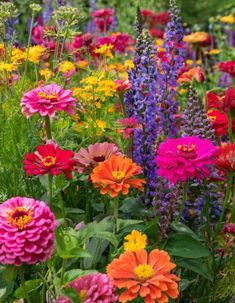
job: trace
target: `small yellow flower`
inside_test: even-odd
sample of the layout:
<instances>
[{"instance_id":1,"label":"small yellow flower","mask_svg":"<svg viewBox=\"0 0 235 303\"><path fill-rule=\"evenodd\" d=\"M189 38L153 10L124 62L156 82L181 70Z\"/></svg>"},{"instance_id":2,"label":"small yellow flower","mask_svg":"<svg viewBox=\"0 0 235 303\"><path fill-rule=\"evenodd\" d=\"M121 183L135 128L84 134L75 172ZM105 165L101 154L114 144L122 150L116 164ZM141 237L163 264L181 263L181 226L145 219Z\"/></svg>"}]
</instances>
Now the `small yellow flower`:
<instances>
[{"instance_id":1,"label":"small yellow flower","mask_svg":"<svg viewBox=\"0 0 235 303\"><path fill-rule=\"evenodd\" d=\"M88 64L89 63L85 60L81 60L76 63L76 64L78 68L83 69L87 68Z\"/></svg>"},{"instance_id":2,"label":"small yellow flower","mask_svg":"<svg viewBox=\"0 0 235 303\"><path fill-rule=\"evenodd\" d=\"M126 68L128 69L132 69L134 66L134 64L132 60L127 60L124 62L124 66L128 67Z\"/></svg>"},{"instance_id":3,"label":"small yellow flower","mask_svg":"<svg viewBox=\"0 0 235 303\"><path fill-rule=\"evenodd\" d=\"M192 65L193 64L193 60L189 59L187 59L186 62L187 65Z\"/></svg>"},{"instance_id":4,"label":"small yellow flower","mask_svg":"<svg viewBox=\"0 0 235 303\"><path fill-rule=\"evenodd\" d=\"M113 45L112 44L106 45L108 44L104 44L102 45L98 48L97 48L93 51L97 54L101 54L105 56L106 57L114 58L113 57L113 55L111 51L113 49Z\"/></svg>"},{"instance_id":5,"label":"small yellow flower","mask_svg":"<svg viewBox=\"0 0 235 303\"><path fill-rule=\"evenodd\" d=\"M59 68L58 70L63 73L68 74L68 73L76 70L75 66L72 62L68 61L63 61L59 64Z\"/></svg>"},{"instance_id":6,"label":"small yellow flower","mask_svg":"<svg viewBox=\"0 0 235 303\"><path fill-rule=\"evenodd\" d=\"M97 127L101 130L100 131L104 132L107 126L107 123L105 121L97 119L96 121L95 119L95 127Z\"/></svg>"},{"instance_id":7,"label":"small yellow flower","mask_svg":"<svg viewBox=\"0 0 235 303\"><path fill-rule=\"evenodd\" d=\"M207 54L210 55L216 55L220 53L219 49L212 49L208 51Z\"/></svg>"},{"instance_id":8,"label":"small yellow flower","mask_svg":"<svg viewBox=\"0 0 235 303\"><path fill-rule=\"evenodd\" d=\"M35 46L29 47L28 52L28 61L29 61L35 64L38 64L41 57L45 54L46 48L39 45L37 45ZM27 59L27 50L26 48L25 55L25 59Z\"/></svg>"},{"instance_id":9,"label":"small yellow flower","mask_svg":"<svg viewBox=\"0 0 235 303\"><path fill-rule=\"evenodd\" d=\"M0 43L0 51L3 51L4 49L4 44L2 43Z\"/></svg>"},{"instance_id":10,"label":"small yellow flower","mask_svg":"<svg viewBox=\"0 0 235 303\"><path fill-rule=\"evenodd\" d=\"M109 113L113 113L115 110L115 106L113 104L108 110Z\"/></svg>"},{"instance_id":11,"label":"small yellow flower","mask_svg":"<svg viewBox=\"0 0 235 303\"><path fill-rule=\"evenodd\" d=\"M21 61L23 61L25 57L24 53L21 49L17 48L15 48L12 50L11 59L13 63L17 63L18 64L23 62Z\"/></svg>"},{"instance_id":12,"label":"small yellow flower","mask_svg":"<svg viewBox=\"0 0 235 303\"><path fill-rule=\"evenodd\" d=\"M41 69L39 72L40 75L45 78L46 82L48 80L53 76L54 76L54 74L50 69L46 68L45 69Z\"/></svg>"},{"instance_id":13,"label":"small yellow flower","mask_svg":"<svg viewBox=\"0 0 235 303\"><path fill-rule=\"evenodd\" d=\"M201 60L197 60L196 63L197 65L201 65L202 64Z\"/></svg>"},{"instance_id":14,"label":"small yellow flower","mask_svg":"<svg viewBox=\"0 0 235 303\"><path fill-rule=\"evenodd\" d=\"M16 64L12 63L10 63L0 62L0 71L5 72L11 72L17 69L17 68Z\"/></svg>"},{"instance_id":15,"label":"small yellow flower","mask_svg":"<svg viewBox=\"0 0 235 303\"><path fill-rule=\"evenodd\" d=\"M126 251L130 251L135 252L141 249L145 249L147 245L147 236L136 230L134 230L124 238L127 242L124 242L124 250Z\"/></svg>"},{"instance_id":16,"label":"small yellow flower","mask_svg":"<svg viewBox=\"0 0 235 303\"><path fill-rule=\"evenodd\" d=\"M156 39L155 44L157 47L163 47L164 40L162 39Z\"/></svg>"},{"instance_id":17,"label":"small yellow flower","mask_svg":"<svg viewBox=\"0 0 235 303\"><path fill-rule=\"evenodd\" d=\"M233 24L235 21L235 19L233 15L231 13L230 15L224 16L220 18L220 21L224 23Z\"/></svg>"}]
</instances>

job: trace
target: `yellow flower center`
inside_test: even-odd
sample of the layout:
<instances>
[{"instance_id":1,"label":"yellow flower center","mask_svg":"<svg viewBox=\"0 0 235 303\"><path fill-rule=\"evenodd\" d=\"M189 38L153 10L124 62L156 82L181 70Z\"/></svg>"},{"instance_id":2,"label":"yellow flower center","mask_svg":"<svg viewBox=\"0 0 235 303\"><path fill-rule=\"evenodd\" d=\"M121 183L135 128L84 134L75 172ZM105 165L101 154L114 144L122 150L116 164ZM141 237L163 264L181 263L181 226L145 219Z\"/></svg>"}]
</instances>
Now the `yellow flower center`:
<instances>
[{"instance_id":1,"label":"yellow flower center","mask_svg":"<svg viewBox=\"0 0 235 303\"><path fill-rule=\"evenodd\" d=\"M87 291L85 290L81 290L79 294L79 296L82 302L85 302L86 298Z\"/></svg>"},{"instance_id":2,"label":"yellow flower center","mask_svg":"<svg viewBox=\"0 0 235 303\"><path fill-rule=\"evenodd\" d=\"M42 162L44 166L49 167L53 166L55 164L56 160L56 158L51 156L46 156L48 157L44 157L41 161Z\"/></svg>"},{"instance_id":3,"label":"yellow flower center","mask_svg":"<svg viewBox=\"0 0 235 303\"><path fill-rule=\"evenodd\" d=\"M117 181L120 181L124 178L125 174L123 171L113 171L112 174L113 178Z\"/></svg>"},{"instance_id":4,"label":"yellow flower center","mask_svg":"<svg viewBox=\"0 0 235 303\"><path fill-rule=\"evenodd\" d=\"M135 275L139 278L138 279L142 280L146 280L150 278L154 275L154 271L152 267L150 265L146 264L142 264L135 267L134 271Z\"/></svg>"},{"instance_id":5,"label":"yellow flower center","mask_svg":"<svg viewBox=\"0 0 235 303\"><path fill-rule=\"evenodd\" d=\"M181 146L181 144L177 146L178 151L187 152L191 152L195 150L196 145L194 144L182 144Z\"/></svg>"},{"instance_id":6,"label":"yellow flower center","mask_svg":"<svg viewBox=\"0 0 235 303\"><path fill-rule=\"evenodd\" d=\"M37 96L47 100L52 100L58 98L58 97L57 93L52 93L48 94L44 92L39 92L38 91Z\"/></svg>"},{"instance_id":7,"label":"yellow flower center","mask_svg":"<svg viewBox=\"0 0 235 303\"><path fill-rule=\"evenodd\" d=\"M31 215L32 213L24 208L25 207L16 207L16 208L9 212L7 218L8 223L9 223L14 226L16 226L19 230L23 230L31 221L32 217Z\"/></svg>"}]
</instances>

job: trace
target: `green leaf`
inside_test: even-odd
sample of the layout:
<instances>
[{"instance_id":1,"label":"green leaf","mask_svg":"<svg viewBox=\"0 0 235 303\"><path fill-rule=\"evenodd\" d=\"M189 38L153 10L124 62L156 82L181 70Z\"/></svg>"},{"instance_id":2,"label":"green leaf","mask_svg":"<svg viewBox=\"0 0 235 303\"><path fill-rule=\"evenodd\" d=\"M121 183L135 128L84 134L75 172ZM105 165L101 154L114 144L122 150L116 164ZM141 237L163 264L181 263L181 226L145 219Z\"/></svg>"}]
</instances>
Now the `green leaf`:
<instances>
[{"instance_id":1,"label":"green leaf","mask_svg":"<svg viewBox=\"0 0 235 303\"><path fill-rule=\"evenodd\" d=\"M172 223L171 225L173 229L174 230L178 233L183 233L188 234L193 238L199 241L200 240L198 236L187 226L185 224L179 223Z\"/></svg>"},{"instance_id":2,"label":"green leaf","mask_svg":"<svg viewBox=\"0 0 235 303\"><path fill-rule=\"evenodd\" d=\"M67 297L72 300L73 303L82 303L82 301L77 292L72 288L67 288L62 290L62 294L66 296Z\"/></svg>"},{"instance_id":3,"label":"green leaf","mask_svg":"<svg viewBox=\"0 0 235 303\"><path fill-rule=\"evenodd\" d=\"M199 260L195 259L186 259L182 260L176 261L177 265L185 268L197 273L212 282L213 282L213 272L203 263Z\"/></svg>"},{"instance_id":4,"label":"green leaf","mask_svg":"<svg viewBox=\"0 0 235 303\"><path fill-rule=\"evenodd\" d=\"M179 288L180 292L182 292L187 289L189 285L195 282L195 280L191 280L191 281L186 279L182 279L179 283Z\"/></svg>"},{"instance_id":5,"label":"green leaf","mask_svg":"<svg viewBox=\"0 0 235 303\"><path fill-rule=\"evenodd\" d=\"M94 236L98 238L106 240L110 242L110 244L111 242L113 246L117 247L118 245L118 240L116 236L110 232L102 231L98 232L96 232Z\"/></svg>"},{"instance_id":6,"label":"green leaf","mask_svg":"<svg viewBox=\"0 0 235 303\"><path fill-rule=\"evenodd\" d=\"M205 247L198 241L190 236L191 235L183 234L179 233L174 235L169 238L166 246L166 250L168 251L170 255L175 256L177 256L185 258L197 258L206 257L210 255L210 251Z\"/></svg>"},{"instance_id":7,"label":"green leaf","mask_svg":"<svg viewBox=\"0 0 235 303\"><path fill-rule=\"evenodd\" d=\"M65 284L74 280L79 277L86 275L97 273L97 271L95 270L87 270L75 269L71 269L73 270L68 270L70 271L65 272L64 276L64 280Z\"/></svg>"},{"instance_id":8,"label":"green leaf","mask_svg":"<svg viewBox=\"0 0 235 303\"><path fill-rule=\"evenodd\" d=\"M13 265L6 265L3 271L4 280L5 278L6 282L10 282L14 280L16 278L17 274L17 268Z\"/></svg>"},{"instance_id":9,"label":"green leaf","mask_svg":"<svg viewBox=\"0 0 235 303\"><path fill-rule=\"evenodd\" d=\"M142 221L144 220L128 220L118 219L117 222L117 230L120 231L126 228L127 227L134 225L136 225L144 222Z\"/></svg>"},{"instance_id":10,"label":"green leaf","mask_svg":"<svg viewBox=\"0 0 235 303\"><path fill-rule=\"evenodd\" d=\"M41 286L41 280L39 279L35 279L33 280L29 280L25 282L26 290L29 293L35 290ZM18 287L14 293L14 296L19 299L22 298L24 298L24 293L22 288L20 286L19 289Z\"/></svg>"},{"instance_id":11,"label":"green leaf","mask_svg":"<svg viewBox=\"0 0 235 303\"><path fill-rule=\"evenodd\" d=\"M139 198L129 197L125 199L124 199L120 208L121 211L125 213L129 213L133 216L138 216L145 217L151 215L151 211L147 209L146 208Z\"/></svg>"}]
</instances>

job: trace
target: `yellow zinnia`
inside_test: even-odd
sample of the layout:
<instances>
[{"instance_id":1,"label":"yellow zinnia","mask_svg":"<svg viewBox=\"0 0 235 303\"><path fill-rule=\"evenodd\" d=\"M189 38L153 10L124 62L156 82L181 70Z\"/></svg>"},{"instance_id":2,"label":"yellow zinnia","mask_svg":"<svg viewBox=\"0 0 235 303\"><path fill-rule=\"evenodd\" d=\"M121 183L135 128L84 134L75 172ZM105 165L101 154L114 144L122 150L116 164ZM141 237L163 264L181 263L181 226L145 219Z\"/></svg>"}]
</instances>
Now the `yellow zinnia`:
<instances>
[{"instance_id":1,"label":"yellow zinnia","mask_svg":"<svg viewBox=\"0 0 235 303\"><path fill-rule=\"evenodd\" d=\"M130 251L135 252L141 249L145 249L147 245L147 236L136 230L134 230L124 238L126 239L124 240L128 241L124 243L124 250L126 251Z\"/></svg>"}]
</instances>

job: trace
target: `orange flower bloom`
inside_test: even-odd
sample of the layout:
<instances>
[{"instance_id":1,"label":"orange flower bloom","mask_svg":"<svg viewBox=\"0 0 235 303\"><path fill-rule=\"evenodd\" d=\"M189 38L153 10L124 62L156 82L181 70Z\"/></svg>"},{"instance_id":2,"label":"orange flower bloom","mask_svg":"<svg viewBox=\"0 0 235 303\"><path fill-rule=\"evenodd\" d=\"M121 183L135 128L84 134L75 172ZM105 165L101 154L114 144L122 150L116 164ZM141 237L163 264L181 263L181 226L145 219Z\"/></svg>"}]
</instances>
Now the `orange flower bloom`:
<instances>
[{"instance_id":1,"label":"orange flower bloom","mask_svg":"<svg viewBox=\"0 0 235 303\"><path fill-rule=\"evenodd\" d=\"M204 32L194 32L196 33L192 33L188 35L186 35L184 36L183 41L188 43L195 44L204 42L209 39L209 37L208 33Z\"/></svg>"},{"instance_id":2,"label":"orange flower bloom","mask_svg":"<svg viewBox=\"0 0 235 303\"><path fill-rule=\"evenodd\" d=\"M127 288L119 297L119 302L125 303L134 299L139 295L143 298L145 303L165 303L169 301L169 297L175 299L179 296L178 286L176 282L180 280L176 275L169 273L176 265L170 262L170 258L167 252L156 249L153 250L148 254L146 250L142 249L135 252L127 251L120 255L118 259L114 259L107 267L107 273L116 287L120 289L123 288Z\"/></svg>"},{"instance_id":3,"label":"orange flower bloom","mask_svg":"<svg viewBox=\"0 0 235 303\"><path fill-rule=\"evenodd\" d=\"M116 197L121 190L123 195L128 194L130 187L138 188L139 190L143 191L143 185L145 182L143 179L131 178L141 172L141 167L134 163L131 159L121 156L116 156L114 155L107 160L101 163L93 170L91 175L91 179L95 186L96 187L101 187L100 193L103 194L109 193L110 197Z\"/></svg>"},{"instance_id":4,"label":"orange flower bloom","mask_svg":"<svg viewBox=\"0 0 235 303\"><path fill-rule=\"evenodd\" d=\"M202 69L199 67L194 67L196 68L191 68L191 69L183 73L178 77L177 82L180 83L185 83L190 82L195 79L198 83L200 83L204 81L205 79Z\"/></svg>"}]
</instances>

